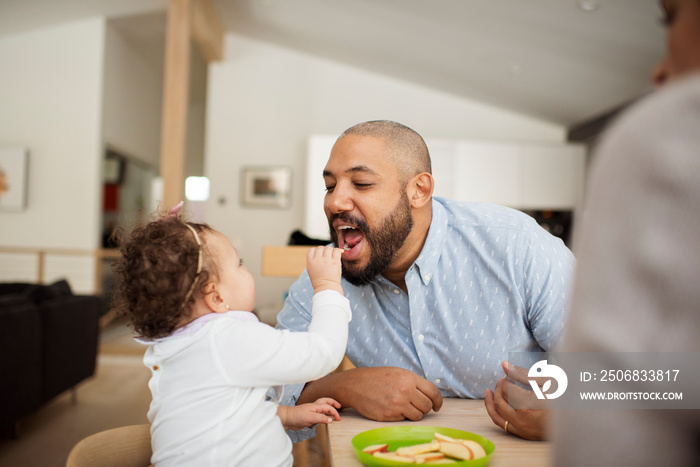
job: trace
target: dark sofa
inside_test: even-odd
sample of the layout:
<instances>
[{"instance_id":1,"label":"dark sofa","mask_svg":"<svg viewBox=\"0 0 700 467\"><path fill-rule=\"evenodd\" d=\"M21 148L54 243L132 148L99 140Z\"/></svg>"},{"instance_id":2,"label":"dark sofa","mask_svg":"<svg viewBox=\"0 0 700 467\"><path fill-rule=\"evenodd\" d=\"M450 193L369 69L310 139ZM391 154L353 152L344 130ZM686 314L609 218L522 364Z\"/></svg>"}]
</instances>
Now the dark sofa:
<instances>
[{"instance_id":1,"label":"dark sofa","mask_svg":"<svg viewBox=\"0 0 700 467\"><path fill-rule=\"evenodd\" d=\"M102 300L98 296L74 295L67 281L62 280L50 285L42 285L22 283L0 283L0 372L3 381L0 387L0 431L5 432L16 427L17 421L39 408L43 404L94 374L98 347L99 319L104 307Z\"/></svg>"}]
</instances>

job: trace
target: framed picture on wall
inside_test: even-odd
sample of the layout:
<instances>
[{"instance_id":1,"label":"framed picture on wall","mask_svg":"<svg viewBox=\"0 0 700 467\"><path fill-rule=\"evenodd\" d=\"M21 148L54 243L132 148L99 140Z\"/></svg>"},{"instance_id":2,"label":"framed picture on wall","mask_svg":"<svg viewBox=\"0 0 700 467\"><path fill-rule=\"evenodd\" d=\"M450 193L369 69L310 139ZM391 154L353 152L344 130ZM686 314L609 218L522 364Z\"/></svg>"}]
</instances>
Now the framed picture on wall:
<instances>
[{"instance_id":1,"label":"framed picture on wall","mask_svg":"<svg viewBox=\"0 0 700 467\"><path fill-rule=\"evenodd\" d=\"M244 167L242 171L242 205L252 207L262 207L286 209L290 206L291 190L291 167L273 166L269 167Z\"/></svg>"},{"instance_id":2,"label":"framed picture on wall","mask_svg":"<svg viewBox=\"0 0 700 467\"><path fill-rule=\"evenodd\" d=\"M0 146L0 211L22 211L26 207L28 174L28 151L26 147L8 146Z\"/></svg>"},{"instance_id":3,"label":"framed picture on wall","mask_svg":"<svg viewBox=\"0 0 700 467\"><path fill-rule=\"evenodd\" d=\"M107 150L103 164L103 182L106 184L112 184L119 185L123 183L125 174L126 162L126 158L111 150Z\"/></svg>"}]
</instances>

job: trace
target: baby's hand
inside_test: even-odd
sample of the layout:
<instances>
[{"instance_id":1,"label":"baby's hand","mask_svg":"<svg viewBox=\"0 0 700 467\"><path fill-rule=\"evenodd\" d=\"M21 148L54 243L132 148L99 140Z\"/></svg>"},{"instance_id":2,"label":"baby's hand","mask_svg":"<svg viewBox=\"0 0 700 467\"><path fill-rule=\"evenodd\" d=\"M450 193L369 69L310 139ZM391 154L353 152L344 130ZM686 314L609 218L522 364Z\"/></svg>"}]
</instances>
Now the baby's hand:
<instances>
[{"instance_id":1,"label":"baby's hand","mask_svg":"<svg viewBox=\"0 0 700 467\"><path fill-rule=\"evenodd\" d=\"M303 404L296 406L278 406L278 414L286 430L298 430L307 427L312 427L319 423L330 424L335 420L339 421L340 417L337 410L341 408L341 404L335 400L330 398L321 398L312 403Z\"/></svg>"},{"instance_id":2,"label":"baby's hand","mask_svg":"<svg viewBox=\"0 0 700 467\"><path fill-rule=\"evenodd\" d=\"M343 250L338 248L320 246L315 248L310 249L307 254L307 270L315 293L325 290L335 290L342 294L343 292L340 284L342 268L341 263L341 257Z\"/></svg>"}]
</instances>

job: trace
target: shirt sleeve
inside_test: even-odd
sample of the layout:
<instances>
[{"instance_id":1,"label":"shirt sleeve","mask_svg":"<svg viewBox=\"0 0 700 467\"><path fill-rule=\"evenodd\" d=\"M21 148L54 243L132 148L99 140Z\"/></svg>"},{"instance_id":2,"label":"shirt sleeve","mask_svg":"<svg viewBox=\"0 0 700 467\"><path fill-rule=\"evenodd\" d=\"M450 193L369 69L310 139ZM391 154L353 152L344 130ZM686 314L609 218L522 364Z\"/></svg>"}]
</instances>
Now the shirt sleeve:
<instances>
[{"instance_id":1,"label":"shirt sleeve","mask_svg":"<svg viewBox=\"0 0 700 467\"><path fill-rule=\"evenodd\" d=\"M544 231L532 232L524 237L522 272L524 286L523 291L528 323L533 336L541 348L546 351L552 351L560 344L564 331L570 298L575 262L573 254L565 245L562 240Z\"/></svg>"},{"instance_id":2,"label":"shirt sleeve","mask_svg":"<svg viewBox=\"0 0 700 467\"><path fill-rule=\"evenodd\" d=\"M310 305L312 301L313 291L307 272L305 271L300 277L291 287L282 309L277 317L277 329L298 332L306 331L311 323L311 309ZM283 396L280 400L280 404L291 406L295 405L304 387L306 382L296 383L285 386Z\"/></svg>"},{"instance_id":3,"label":"shirt sleeve","mask_svg":"<svg viewBox=\"0 0 700 467\"><path fill-rule=\"evenodd\" d=\"M215 355L221 356L221 370L230 380L233 385L259 387L304 382L323 376L337 367L343 358L347 342L348 324L351 318L351 313L348 300L337 292L329 290L314 295L312 301L313 305L311 321L307 332L295 332L273 328L257 322L237 322L233 333L218 333L214 335Z\"/></svg>"}]
</instances>

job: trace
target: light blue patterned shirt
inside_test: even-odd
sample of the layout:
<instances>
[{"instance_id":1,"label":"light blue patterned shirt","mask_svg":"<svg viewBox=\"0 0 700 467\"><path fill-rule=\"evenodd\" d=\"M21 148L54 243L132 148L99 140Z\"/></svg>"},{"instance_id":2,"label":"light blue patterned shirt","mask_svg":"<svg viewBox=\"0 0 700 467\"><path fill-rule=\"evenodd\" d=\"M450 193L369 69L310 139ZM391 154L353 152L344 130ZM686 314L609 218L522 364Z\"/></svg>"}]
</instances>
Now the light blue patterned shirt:
<instances>
[{"instance_id":1,"label":"light blue patterned shirt","mask_svg":"<svg viewBox=\"0 0 700 467\"><path fill-rule=\"evenodd\" d=\"M445 397L479 398L503 376L501 365L511 351L550 351L556 346L563 333L574 263L574 257L561 240L549 234L528 215L516 210L497 205L459 202L435 197L432 202L433 216L427 238L421 253L405 276L408 295L382 275L367 286L354 286L343 279L342 286L353 312L346 354L357 367L394 366L410 370L434 383ZM292 286L278 319L278 328L305 331L310 321L313 290L306 270ZM282 403L294 406L303 386L286 386Z\"/></svg>"}]
</instances>

